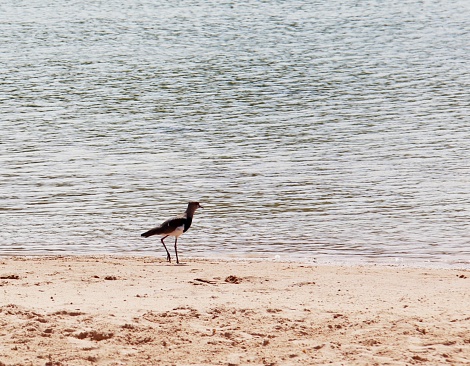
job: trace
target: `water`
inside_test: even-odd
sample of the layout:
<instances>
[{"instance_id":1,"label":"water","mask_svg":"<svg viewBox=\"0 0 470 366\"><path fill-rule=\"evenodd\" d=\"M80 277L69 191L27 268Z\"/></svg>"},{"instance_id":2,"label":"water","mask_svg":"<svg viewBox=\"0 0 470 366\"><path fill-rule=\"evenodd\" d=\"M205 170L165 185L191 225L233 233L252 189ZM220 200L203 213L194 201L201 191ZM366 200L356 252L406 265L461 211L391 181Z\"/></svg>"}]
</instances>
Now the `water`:
<instances>
[{"instance_id":1,"label":"water","mask_svg":"<svg viewBox=\"0 0 470 366\"><path fill-rule=\"evenodd\" d=\"M467 0L343 1L253 1L180 0L157 2L147 0L3 1L0 7L0 198L0 254L111 253L165 255L158 239L141 239L139 233L184 210L188 200L199 200L206 208L197 212L191 231L180 238L181 257L195 256L293 258L307 260L469 264L470 260L470 24L470 4Z\"/></svg>"}]
</instances>

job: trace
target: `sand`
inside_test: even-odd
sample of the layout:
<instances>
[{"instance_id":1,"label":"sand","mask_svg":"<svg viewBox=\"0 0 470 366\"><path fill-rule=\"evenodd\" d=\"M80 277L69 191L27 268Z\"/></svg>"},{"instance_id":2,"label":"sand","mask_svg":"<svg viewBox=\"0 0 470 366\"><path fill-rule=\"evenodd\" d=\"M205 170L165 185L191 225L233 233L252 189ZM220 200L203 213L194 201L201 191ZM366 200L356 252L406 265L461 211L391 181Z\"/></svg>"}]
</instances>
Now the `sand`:
<instances>
[{"instance_id":1,"label":"sand","mask_svg":"<svg viewBox=\"0 0 470 366\"><path fill-rule=\"evenodd\" d=\"M55 256L51 257L0 257L0 365L39 365L43 366L84 365L470 365L470 270L440 269L381 266L334 266L266 261L187 260L181 265L169 264L158 258L98 256Z\"/></svg>"}]
</instances>

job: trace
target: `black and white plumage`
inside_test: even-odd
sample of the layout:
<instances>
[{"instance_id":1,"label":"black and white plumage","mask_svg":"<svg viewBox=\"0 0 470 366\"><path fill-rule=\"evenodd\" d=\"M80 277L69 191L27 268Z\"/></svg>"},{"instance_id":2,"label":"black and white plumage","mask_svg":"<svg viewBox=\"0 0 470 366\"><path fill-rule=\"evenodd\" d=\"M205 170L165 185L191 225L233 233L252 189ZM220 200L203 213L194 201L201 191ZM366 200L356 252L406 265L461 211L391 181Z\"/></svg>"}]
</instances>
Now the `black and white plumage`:
<instances>
[{"instance_id":1,"label":"black and white plumage","mask_svg":"<svg viewBox=\"0 0 470 366\"><path fill-rule=\"evenodd\" d=\"M155 235L159 235L162 236L161 241L167 253L167 261L171 263L171 257L169 252L163 240L169 236L175 236L175 241L174 245L176 257L176 262L179 263L178 255L177 250L177 241L179 236L180 236L190 228L194 214L197 209L203 207L197 202L189 202L186 211L181 215L167 220L161 224L161 225L151 229L140 235L143 237L147 237Z\"/></svg>"}]
</instances>

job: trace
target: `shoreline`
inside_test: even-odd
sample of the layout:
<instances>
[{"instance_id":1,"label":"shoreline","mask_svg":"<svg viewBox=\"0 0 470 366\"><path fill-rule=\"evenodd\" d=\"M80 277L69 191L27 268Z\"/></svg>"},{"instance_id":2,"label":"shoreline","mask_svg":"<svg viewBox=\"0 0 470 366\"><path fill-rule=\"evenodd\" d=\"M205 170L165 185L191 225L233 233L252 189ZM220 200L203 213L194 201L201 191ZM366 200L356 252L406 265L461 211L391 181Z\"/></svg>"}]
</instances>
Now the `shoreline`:
<instances>
[{"instance_id":1,"label":"shoreline","mask_svg":"<svg viewBox=\"0 0 470 366\"><path fill-rule=\"evenodd\" d=\"M181 265L169 264L159 257L108 255L86 255L0 256L0 365L163 365L374 365L444 364L467 365L470 361L470 275L469 269L430 268L382 265L338 265L260 260L183 259Z\"/></svg>"},{"instance_id":2,"label":"shoreline","mask_svg":"<svg viewBox=\"0 0 470 366\"><path fill-rule=\"evenodd\" d=\"M210 260L214 261L245 262L245 261L283 263L293 263L316 266L379 266L403 268L416 268L470 270L470 260L436 260L401 257L371 258L362 258L322 255L315 257L311 257L280 255L268 254L270 255L262 256L236 254L231 256L224 255L185 256L181 261L201 261ZM114 253L92 253L94 252L82 253L38 252L25 254L21 253L17 254L8 253L0 254L0 260L3 258L35 258L39 257L48 258L50 257L55 258L67 257L76 258L102 258L133 259L146 258L157 261L164 260L164 255L160 253L150 254L147 252L140 253L136 252Z\"/></svg>"}]
</instances>

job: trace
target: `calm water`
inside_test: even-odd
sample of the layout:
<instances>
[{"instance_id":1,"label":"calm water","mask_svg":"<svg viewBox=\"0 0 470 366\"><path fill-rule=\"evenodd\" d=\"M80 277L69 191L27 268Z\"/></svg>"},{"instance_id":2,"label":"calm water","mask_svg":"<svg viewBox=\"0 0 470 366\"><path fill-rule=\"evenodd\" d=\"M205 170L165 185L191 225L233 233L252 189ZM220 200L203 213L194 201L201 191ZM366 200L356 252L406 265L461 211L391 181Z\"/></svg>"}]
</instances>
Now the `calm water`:
<instances>
[{"instance_id":1,"label":"calm water","mask_svg":"<svg viewBox=\"0 0 470 366\"><path fill-rule=\"evenodd\" d=\"M142 239L139 233L184 210L188 200L199 200L206 208L197 212L192 229L180 239L181 257L195 256L300 258L309 260L470 263L470 4L469 0L331 1L108 0L39 0L21 1L5 0L0 6L0 226L0 254L65 253L112 253L165 255L158 238Z\"/></svg>"}]
</instances>

